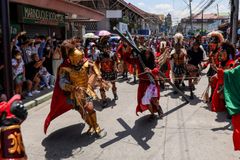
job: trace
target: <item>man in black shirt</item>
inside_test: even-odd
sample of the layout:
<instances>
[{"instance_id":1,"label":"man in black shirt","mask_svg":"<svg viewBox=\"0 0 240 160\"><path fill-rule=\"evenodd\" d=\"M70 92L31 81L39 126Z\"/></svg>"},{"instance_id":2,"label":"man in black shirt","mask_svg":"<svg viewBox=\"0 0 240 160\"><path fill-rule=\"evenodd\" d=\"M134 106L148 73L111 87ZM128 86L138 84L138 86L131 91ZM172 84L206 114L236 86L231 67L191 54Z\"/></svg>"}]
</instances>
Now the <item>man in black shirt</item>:
<instances>
[{"instance_id":1,"label":"man in black shirt","mask_svg":"<svg viewBox=\"0 0 240 160\"><path fill-rule=\"evenodd\" d=\"M203 60L204 59L204 55L203 51L200 47L200 43L197 41L196 40L193 44L193 45L187 52L189 60L188 62L187 69L189 76L189 85L190 91L191 93L190 98L193 99L193 91L195 88L193 81L193 80L197 81L199 74L199 66Z\"/></svg>"},{"instance_id":2,"label":"man in black shirt","mask_svg":"<svg viewBox=\"0 0 240 160\"><path fill-rule=\"evenodd\" d=\"M194 42L193 46L189 49L191 50L188 50L188 53L187 51L189 59L188 64L191 64L197 67L198 67L199 63L200 65L203 60L203 51L200 47L200 44L198 42Z\"/></svg>"},{"instance_id":3,"label":"man in black shirt","mask_svg":"<svg viewBox=\"0 0 240 160\"><path fill-rule=\"evenodd\" d=\"M41 92L39 91L38 91L40 80L39 73L38 73L40 68L45 60L45 58L44 58L41 60L39 59L38 54L33 54L32 57L32 63L31 61L28 65L27 63L26 70L26 78L30 81L31 81L33 85L34 86L29 88L33 88L32 94L36 94Z\"/></svg>"}]
</instances>

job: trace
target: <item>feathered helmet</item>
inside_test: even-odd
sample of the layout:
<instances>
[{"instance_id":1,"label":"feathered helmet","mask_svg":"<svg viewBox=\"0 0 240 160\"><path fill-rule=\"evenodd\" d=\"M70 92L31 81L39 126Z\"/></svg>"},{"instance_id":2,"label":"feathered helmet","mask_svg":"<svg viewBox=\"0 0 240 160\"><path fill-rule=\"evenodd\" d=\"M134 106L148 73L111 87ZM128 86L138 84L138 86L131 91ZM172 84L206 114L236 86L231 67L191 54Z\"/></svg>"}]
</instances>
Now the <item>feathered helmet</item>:
<instances>
[{"instance_id":1,"label":"feathered helmet","mask_svg":"<svg viewBox=\"0 0 240 160\"><path fill-rule=\"evenodd\" d=\"M176 33L174 36L175 45L176 44L180 44L181 46L184 38L182 34L180 33Z\"/></svg>"},{"instance_id":2,"label":"feathered helmet","mask_svg":"<svg viewBox=\"0 0 240 160\"><path fill-rule=\"evenodd\" d=\"M208 36L210 39L210 43L217 43L215 44L222 43L224 41L224 37L223 37L222 33L221 33L218 31L213 31L209 33Z\"/></svg>"},{"instance_id":3,"label":"feathered helmet","mask_svg":"<svg viewBox=\"0 0 240 160\"><path fill-rule=\"evenodd\" d=\"M166 47L167 46L167 42L165 41L161 41L160 44L160 49L162 49Z\"/></svg>"}]
</instances>

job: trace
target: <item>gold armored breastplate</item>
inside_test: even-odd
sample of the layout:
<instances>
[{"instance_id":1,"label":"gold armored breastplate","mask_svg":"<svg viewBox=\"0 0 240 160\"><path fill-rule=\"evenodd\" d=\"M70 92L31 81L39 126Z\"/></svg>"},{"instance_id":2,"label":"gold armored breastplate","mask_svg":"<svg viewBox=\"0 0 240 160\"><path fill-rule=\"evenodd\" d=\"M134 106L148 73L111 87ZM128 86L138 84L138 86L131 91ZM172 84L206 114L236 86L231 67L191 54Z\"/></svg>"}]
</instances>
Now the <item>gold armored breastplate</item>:
<instances>
[{"instance_id":1,"label":"gold armored breastplate","mask_svg":"<svg viewBox=\"0 0 240 160\"><path fill-rule=\"evenodd\" d=\"M75 86L87 88L88 84L88 63L85 63L81 69L79 70L75 70L73 69L69 70L69 79L72 85Z\"/></svg>"}]
</instances>

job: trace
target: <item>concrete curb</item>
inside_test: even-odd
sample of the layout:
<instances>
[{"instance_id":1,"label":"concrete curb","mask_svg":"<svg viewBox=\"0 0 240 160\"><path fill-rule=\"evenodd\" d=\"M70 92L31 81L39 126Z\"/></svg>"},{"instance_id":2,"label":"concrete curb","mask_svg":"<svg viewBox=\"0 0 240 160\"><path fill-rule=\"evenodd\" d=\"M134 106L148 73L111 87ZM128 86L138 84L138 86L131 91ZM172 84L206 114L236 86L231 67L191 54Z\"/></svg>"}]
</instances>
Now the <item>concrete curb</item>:
<instances>
[{"instance_id":1,"label":"concrete curb","mask_svg":"<svg viewBox=\"0 0 240 160\"><path fill-rule=\"evenodd\" d=\"M43 103L52 98L53 92L53 91L49 93L48 93L37 98L31 101L24 104L24 105L26 108L28 110L42 103Z\"/></svg>"}]
</instances>

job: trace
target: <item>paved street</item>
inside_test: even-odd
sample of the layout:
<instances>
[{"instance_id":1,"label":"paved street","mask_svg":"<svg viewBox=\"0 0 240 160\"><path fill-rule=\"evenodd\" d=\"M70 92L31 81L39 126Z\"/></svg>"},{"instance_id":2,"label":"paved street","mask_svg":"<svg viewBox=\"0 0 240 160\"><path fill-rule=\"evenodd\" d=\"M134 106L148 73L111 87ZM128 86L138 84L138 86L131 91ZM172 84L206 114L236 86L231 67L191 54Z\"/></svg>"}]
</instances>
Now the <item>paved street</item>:
<instances>
[{"instance_id":1,"label":"paved street","mask_svg":"<svg viewBox=\"0 0 240 160\"><path fill-rule=\"evenodd\" d=\"M207 81L205 77L201 79L200 83L197 87L195 100L186 105L180 98L176 97L172 94L172 90L167 89L161 93L161 105L166 115L163 120L153 121L151 122L147 120L147 112L136 117L135 113L137 85L131 85L124 82L118 84L119 99L116 103L111 102L109 107L103 110L100 107L96 106L98 113L98 120L101 125L109 134L103 139L97 140L93 137L90 137L85 134L87 128L76 111L71 111L54 120L50 126L46 136L43 132L43 124L46 116L49 111L50 100L30 110L28 118L24 123L22 127L24 141L27 153L30 160L42 160L46 159L53 160L67 159L88 160L137 160L141 159L152 160L235 160L240 159L240 153L233 151L232 136L232 131L228 129L229 123L225 121L226 114L217 114L209 111L206 104L202 103L199 98L206 87ZM112 98L111 93L108 97Z\"/></svg>"}]
</instances>

